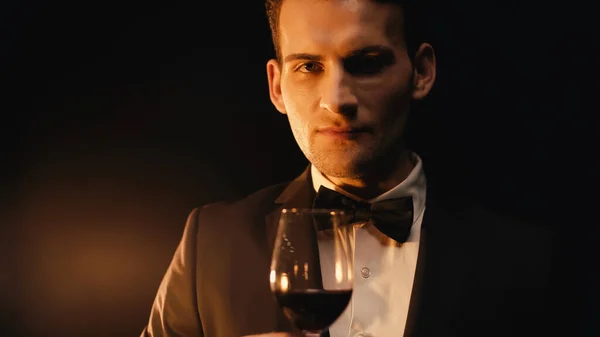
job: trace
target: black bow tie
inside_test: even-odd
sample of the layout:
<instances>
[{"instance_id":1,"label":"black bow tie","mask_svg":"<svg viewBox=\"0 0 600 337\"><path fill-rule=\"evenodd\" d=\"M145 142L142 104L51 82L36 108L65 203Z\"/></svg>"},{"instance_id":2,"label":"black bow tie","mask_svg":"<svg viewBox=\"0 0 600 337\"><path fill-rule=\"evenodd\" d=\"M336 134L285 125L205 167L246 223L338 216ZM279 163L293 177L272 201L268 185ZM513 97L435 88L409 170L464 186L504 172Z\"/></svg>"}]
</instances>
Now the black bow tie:
<instances>
[{"instance_id":1,"label":"black bow tie","mask_svg":"<svg viewBox=\"0 0 600 337\"><path fill-rule=\"evenodd\" d=\"M399 243L404 243L408 238L413 221L413 204L412 197L397 198L384 200L374 203L363 202L352 199L340 193L321 186L314 201L314 208L329 209L342 209L349 217L349 224L371 221L376 228L381 232ZM320 227L319 230L326 230L331 228Z\"/></svg>"}]
</instances>

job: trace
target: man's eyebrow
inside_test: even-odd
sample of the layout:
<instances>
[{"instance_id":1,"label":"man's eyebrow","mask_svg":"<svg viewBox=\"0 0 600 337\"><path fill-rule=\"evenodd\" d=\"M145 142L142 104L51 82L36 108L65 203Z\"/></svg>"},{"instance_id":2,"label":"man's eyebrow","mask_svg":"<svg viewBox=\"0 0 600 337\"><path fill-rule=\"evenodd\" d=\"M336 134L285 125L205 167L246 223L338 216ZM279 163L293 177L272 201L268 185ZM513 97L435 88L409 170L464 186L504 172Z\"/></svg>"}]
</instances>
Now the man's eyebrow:
<instances>
[{"instance_id":1,"label":"man's eyebrow","mask_svg":"<svg viewBox=\"0 0 600 337\"><path fill-rule=\"evenodd\" d=\"M387 46L381 45L370 45L372 46L368 46L354 50L349 53L348 52L348 56L352 56L368 54L373 53L389 53L391 50L391 48Z\"/></svg>"},{"instance_id":2,"label":"man's eyebrow","mask_svg":"<svg viewBox=\"0 0 600 337\"><path fill-rule=\"evenodd\" d=\"M387 46L381 45L372 45L350 51L346 57L350 57L354 56L367 54L372 53L390 52L391 48ZM303 60L315 62L323 61L323 57L319 55L304 53L296 53L288 55L284 59L284 63L299 60Z\"/></svg>"},{"instance_id":3,"label":"man's eyebrow","mask_svg":"<svg viewBox=\"0 0 600 337\"><path fill-rule=\"evenodd\" d=\"M314 61L312 62L321 61L322 57L318 55L303 53L294 53L296 54L291 54L285 57L284 59L284 63L291 62L289 61L301 60Z\"/></svg>"}]
</instances>

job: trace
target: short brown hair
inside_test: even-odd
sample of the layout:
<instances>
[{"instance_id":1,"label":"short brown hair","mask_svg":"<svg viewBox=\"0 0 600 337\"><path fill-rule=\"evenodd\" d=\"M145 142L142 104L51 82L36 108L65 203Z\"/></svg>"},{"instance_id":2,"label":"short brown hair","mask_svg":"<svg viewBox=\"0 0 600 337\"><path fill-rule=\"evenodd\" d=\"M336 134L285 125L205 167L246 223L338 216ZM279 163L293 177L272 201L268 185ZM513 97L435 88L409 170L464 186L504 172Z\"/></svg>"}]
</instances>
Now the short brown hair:
<instances>
[{"instance_id":1,"label":"short brown hair","mask_svg":"<svg viewBox=\"0 0 600 337\"><path fill-rule=\"evenodd\" d=\"M401 5L404 22L403 28L405 41L409 56L411 60L418 48L426 39L424 27L426 26L424 23L425 16L421 14L425 5L423 5L424 0L369 0L378 3ZM265 3L266 12L272 35L273 45L277 59L281 61L281 52L279 44L279 21L281 6L285 0L266 0Z\"/></svg>"}]
</instances>

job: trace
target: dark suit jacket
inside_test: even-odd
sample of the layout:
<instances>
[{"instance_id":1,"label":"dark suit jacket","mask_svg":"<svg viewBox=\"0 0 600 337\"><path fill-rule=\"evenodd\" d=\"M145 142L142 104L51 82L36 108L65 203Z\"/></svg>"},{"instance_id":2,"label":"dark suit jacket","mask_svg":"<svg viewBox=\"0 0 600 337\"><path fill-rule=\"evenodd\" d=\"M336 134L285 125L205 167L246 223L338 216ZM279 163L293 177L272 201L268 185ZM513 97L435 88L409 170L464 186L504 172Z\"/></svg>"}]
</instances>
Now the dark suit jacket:
<instances>
[{"instance_id":1,"label":"dark suit jacket","mask_svg":"<svg viewBox=\"0 0 600 337\"><path fill-rule=\"evenodd\" d=\"M528 224L475 207L464 199L453 196L445 198L428 186L426 209L422 226L421 242L415 279L405 336L548 336L553 331L549 313L552 309L549 279L552 263L554 237L548 229ZM276 331L291 331L291 326L278 307L269 287L270 257L280 210L284 207L308 207L314 195L309 169L291 183L268 187L241 200L210 205L193 211L189 217L180 243L158 291L147 326L141 334L146 337L184 336L231 337Z\"/></svg>"}]
</instances>

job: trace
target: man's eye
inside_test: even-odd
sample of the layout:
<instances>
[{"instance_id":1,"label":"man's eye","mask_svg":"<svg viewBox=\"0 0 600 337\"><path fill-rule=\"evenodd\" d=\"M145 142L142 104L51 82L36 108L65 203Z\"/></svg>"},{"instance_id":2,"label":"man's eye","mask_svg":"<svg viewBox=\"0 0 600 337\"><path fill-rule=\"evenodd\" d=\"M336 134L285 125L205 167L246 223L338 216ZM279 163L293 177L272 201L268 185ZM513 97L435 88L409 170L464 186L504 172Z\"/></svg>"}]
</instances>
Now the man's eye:
<instances>
[{"instance_id":1,"label":"man's eye","mask_svg":"<svg viewBox=\"0 0 600 337\"><path fill-rule=\"evenodd\" d=\"M353 56L347 59L344 63L346 70L350 73L357 76L364 76L375 75L383 71L383 69L390 65L394 62L393 54L389 53L385 53L377 55L359 55Z\"/></svg>"},{"instance_id":2,"label":"man's eye","mask_svg":"<svg viewBox=\"0 0 600 337\"><path fill-rule=\"evenodd\" d=\"M322 70L321 66L316 63L312 62L310 62L308 63L302 64L298 69L298 71L305 73L313 73L318 72Z\"/></svg>"}]
</instances>

